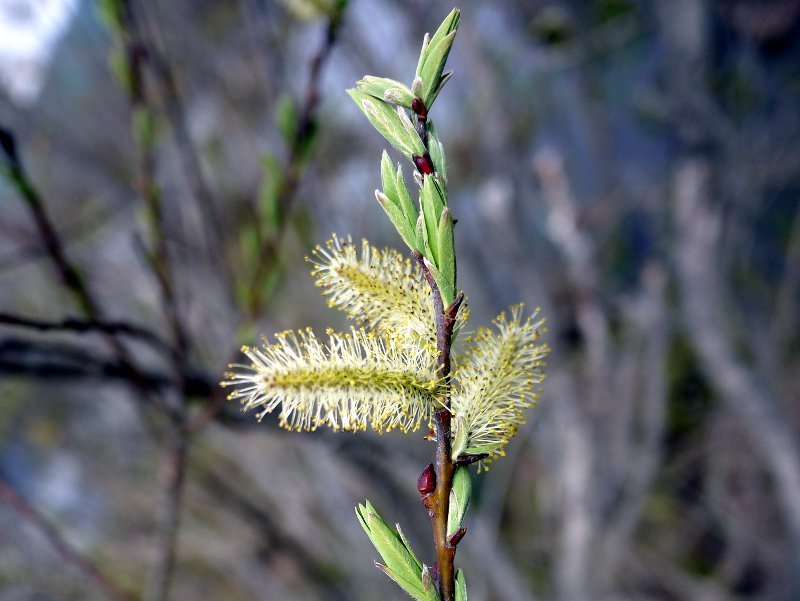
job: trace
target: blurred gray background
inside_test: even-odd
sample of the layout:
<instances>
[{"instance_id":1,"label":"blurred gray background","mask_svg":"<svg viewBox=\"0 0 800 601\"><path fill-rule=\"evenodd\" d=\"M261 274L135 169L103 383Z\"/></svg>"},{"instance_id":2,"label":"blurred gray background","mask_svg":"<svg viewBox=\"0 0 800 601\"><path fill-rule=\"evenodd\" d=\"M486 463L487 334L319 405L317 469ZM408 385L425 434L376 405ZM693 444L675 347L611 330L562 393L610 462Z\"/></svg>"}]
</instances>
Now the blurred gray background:
<instances>
[{"instance_id":1,"label":"blurred gray background","mask_svg":"<svg viewBox=\"0 0 800 601\"><path fill-rule=\"evenodd\" d=\"M404 596L371 563L376 554L355 520L353 506L368 496L388 522L399 522L424 560L432 562L430 526L413 485L434 454L423 434L290 434L224 403L217 384L240 344L286 328L344 326L343 316L327 308L314 287L304 255L334 232L403 248L374 199L382 142L343 91L366 73L410 82L424 32L433 30L453 6L442 2L361 0L120 1L127 20L109 28L92 1L0 1L0 121L7 178L0 181L0 600L9 601L87 599L364 600ZM477 477L474 505L456 563L466 570L470 599L514 601L791 601L800 599L800 314L800 3L793 0L591 0L485 2L467 0L449 65L456 72L431 113L446 149L460 278L477 327L518 301L543 309L552 350L541 400L503 458ZM121 72L137 85L120 85Z\"/></svg>"}]
</instances>

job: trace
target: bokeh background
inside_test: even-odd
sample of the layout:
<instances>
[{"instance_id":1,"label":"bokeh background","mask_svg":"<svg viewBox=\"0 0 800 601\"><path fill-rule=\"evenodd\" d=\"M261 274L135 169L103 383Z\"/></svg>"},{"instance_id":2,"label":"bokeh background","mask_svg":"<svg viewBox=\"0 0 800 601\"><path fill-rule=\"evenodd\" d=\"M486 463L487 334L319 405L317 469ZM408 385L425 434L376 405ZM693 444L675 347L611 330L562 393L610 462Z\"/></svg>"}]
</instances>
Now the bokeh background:
<instances>
[{"instance_id":1,"label":"bokeh background","mask_svg":"<svg viewBox=\"0 0 800 601\"><path fill-rule=\"evenodd\" d=\"M343 91L366 73L410 82L424 31L433 31L452 5L418 0L222 0L120 1L4 0L0 5L0 119L5 177L0 183L0 600L332 600L403 597L371 563L376 554L355 520L353 506L368 496L388 521L399 522L424 559L431 562L429 525L413 485L434 451L424 434L290 434L225 404L217 384L240 344L286 328L345 326L314 289L304 255L334 232L400 248L402 244L374 200L382 142ZM473 327L520 300L546 315L551 353L542 400L503 458L476 479L474 506L458 556L475 600L795 601L800 598L800 67L800 3L793 0L592 0L462 1L462 22L449 63L456 73L431 112L447 152L461 286L470 300Z\"/></svg>"}]
</instances>

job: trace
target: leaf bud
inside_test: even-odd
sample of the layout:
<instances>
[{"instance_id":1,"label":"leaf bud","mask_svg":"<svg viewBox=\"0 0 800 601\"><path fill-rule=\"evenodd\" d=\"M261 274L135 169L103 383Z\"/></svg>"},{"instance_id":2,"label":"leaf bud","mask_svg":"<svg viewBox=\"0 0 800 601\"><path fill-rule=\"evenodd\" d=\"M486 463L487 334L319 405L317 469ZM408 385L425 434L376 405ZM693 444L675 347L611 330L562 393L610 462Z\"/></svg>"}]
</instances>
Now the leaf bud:
<instances>
[{"instance_id":1,"label":"leaf bud","mask_svg":"<svg viewBox=\"0 0 800 601\"><path fill-rule=\"evenodd\" d=\"M436 487L436 476L433 464L429 464L421 474L418 480L417 488L421 496L425 496L434 492Z\"/></svg>"}]
</instances>

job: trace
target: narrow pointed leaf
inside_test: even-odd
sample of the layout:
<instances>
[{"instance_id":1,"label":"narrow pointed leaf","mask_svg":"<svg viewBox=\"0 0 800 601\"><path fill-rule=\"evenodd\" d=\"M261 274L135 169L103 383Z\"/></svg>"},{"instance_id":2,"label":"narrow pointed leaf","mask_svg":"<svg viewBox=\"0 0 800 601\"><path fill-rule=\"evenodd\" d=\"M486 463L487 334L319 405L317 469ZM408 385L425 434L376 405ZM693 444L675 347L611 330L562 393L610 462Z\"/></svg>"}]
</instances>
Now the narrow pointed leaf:
<instances>
[{"instance_id":1,"label":"narrow pointed leaf","mask_svg":"<svg viewBox=\"0 0 800 601\"><path fill-rule=\"evenodd\" d=\"M383 191L383 193L392 199L396 199L398 195L396 187L396 179L391 159L385 149L382 154L381 163L381 180Z\"/></svg>"},{"instance_id":2,"label":"narrow pointed leaf","mask_svg":"<svg viewBox=\"0 0 800 601\"><path fill-rule=\"evenodd\" d=\"M423 565L418 558L414 552L409 542L405 536L398 522L395 526L398 535L401 541L407 550L413 560L422 571Z\"/></svg>"},{"instance_id":3,"label":"narrow pointed leaf","mask_svg":"<svg viewBox=\"0 0 800 601\"><path fill-rule=\"evenodd\" d=\"M427 269L428 269L436 282L441 294L444 306L447 307L452 303L455 297L455 288L453 283L444 278L438 268L426 258L425 260Z\"/></svg>"},{"instance_id":4,"label":"narrow pointed leaf","mask_svg":"<svg viewBox=\"0 0 800 601\"><path fill-rule=\"evenodd\" d=\"M461 12L457 9L453 9L450 14L446 17L434 35L424 43L417 69L416 76L422 79L422 96L417 93L429 111L441 85L442 75L458 26Z\"/></svg>"},{"instance_id":5,"label":"narrow pointed leaf","mask_svg":"<svg viewBox=\"0 0 800 601\"><path fill-rule=\"evenodd\" d=\"M399 203L410 224L415 228L418 215L417 205L413 201L409 191L406 185L401 166L398 164L395 180L395 187Z\"/></svg>"},{"instance_id":6,"label":"narrow pointed leaf","mask_svg":"<svg viewBox=\"0 0 800 601\"><path fill-rule=\"evenodd\" d=\"M423 81L423 95L422 99L425 105L429 110L435 100L441 81L443 71L451 48L456 34L454 30L442 39L437 44L431 43L429 48L420 75Z\"/></svg>"},{"instance_id":7,"label":"narrow pointed leaf","mask_svg":"<svg viewBox=\"0 0 800 601\"><path fill-rule=\"evenodd\" d=\"M439 267L440 271L446 280L455 286L456 282L456 262L454 250L454 233L453 220L449 209L445 207L442 211L439 221L437 235L438 239L439 257Z\"/></svg>"},{"instance_id":8,"label":"narrow pointed leaf","mask_svg":"<svg viewBox=\"0 0 800 601\"><path fill-rule=\"evenodd\" d=\"M447 535L448 539L454 535L462 526L471 501L472 485L472 481L468 466L461 466L457 468L453 478L453 483L451 491L448 518Z\"/></svg>"},{"instance_id":9,"label":"narrow pointed leaf","mask_svg":"<svg viewBox=\"0 0 800 601\"><path fill-rule=\"evenodd\" d=\"M468 601L466 584L464 574L463 576L463 571L459 569L456 573L455 582L456 586L455 595L455 601Z\"/></svg>"},{"instance_id":10,"label":"narrow pointed leaf","mask_svg":"<svg viewBox=\"0 0 800 601\"><path fill-rule=\"evenodd\" d=\"M429 596L424 589L421 580L418 584L416 581L405 578L400 574L391 568L383 564L376 562L376 567L382 571L407 593L412 597L418 601L428 601L430 597Z\"/></svg>"},{"instance_id":11,"label":"narrow pointed leaf","mask_svg":"<svg viewBox=\"0 0 800 601\"><path fill-rule=\"evenodd\" d=\"M411 549L408 542L399 530L395 531L384 522L370 502L366 501L363 505L359 504L356 509L357 516L362 527L385 563L381 564L376 561L376 566L383 571L415 599L427 600L431 597L424 589L422 581L422 565Z\"/></svg>"},{"instance_id":12,"label":"narrow pointed leaf","mask_svg":"<svg viewBox=\"0 0 800 601\"><path fill-rule=\"evenodd\" d=\"M375 190L376 199L384 210L397 231L406 244L413 250L419 250L419 244L416 235L415 227L412 223L408 221L401 208L382 192Z\"/></svg>"},{"instance_id":13,"label":"narrow pointed leaf","mask_svg":"<svg viewBox=\"0 0 800 601\"><path fill-rule=\"evenodd\" d=\"M435 172L441 179L445 187L447 183L446 163L443 146L439 139L432 121L428 121L427 127L428 135L428 143L430 155L434 165Z\"/></svg>"},{"instance_id":14,"label":"narrow pointed leaf","mask_svg":"<svg viewBox=\"0 0 800 601\"><path fill-rule=\"evenodd\" d=\"M407 116L403 120L397 111L388 104L356 89L351 89L347 92L378 132L396 149L410 159L414 154L421 155L424 151L424 147L419 137L410 123Z\"/></svg>"},{"instance_id":15,"label":"narrow pointed leaf","mask_svg":"<svg viewBox=\"0 0 800 601\"><path fill-rule=\"evenodd\" d=\"M420 77L420 73L424 63L430 42L430 34L425 32L417 66L415 78L412 84L412 91L417 97L421 97L422 89L422 81Z\"/></svg>"},{"instance_id":16,"label":"narrow pointed leaf","mask_svg":"<svg viewBox=\"0 0 800 601\"><path fill-rule=\"evenodd\" d=\"M453 71L450 71L443 73L440 79L439 84L434 92L432 96L429 100L430 103L433 104L441 91L453 75Z\"/></svg>"},{"instance_id":17,"label":"narrow pointed leaf","mask_svg":"<svg viewBox=\"0 0 800 601\"><path fill-rule=\"evenodd\" d=\"M414 96L411 91L406 85L391 79L371 76L366 76L356 83L357 88L362 92L370 95L384 101L410 109Z\"/></svg>"},{"instance_id":18,"label":"narrow pointed leaf","mask_svg":"<svg viewBox=\"0 0 800 601\"><path fill-rule=\"evenodd\" d=\"M438 235L439 217L443 208L440 198L436 190L433 177L425 177L423 181L423 186L420 192L420 199L426 234L427 246L425 255L439 268L439 252Z\"/></svg>"}]
</instances>

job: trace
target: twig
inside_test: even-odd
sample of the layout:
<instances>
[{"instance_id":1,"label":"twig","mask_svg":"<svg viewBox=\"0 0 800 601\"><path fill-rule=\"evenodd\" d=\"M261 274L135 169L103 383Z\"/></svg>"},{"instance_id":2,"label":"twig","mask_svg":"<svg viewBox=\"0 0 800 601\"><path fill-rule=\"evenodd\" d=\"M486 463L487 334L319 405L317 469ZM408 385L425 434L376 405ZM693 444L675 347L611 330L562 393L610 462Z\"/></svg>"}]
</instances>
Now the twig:
<instances>
[{"instance_id":1,"label":"twig","mask_svg":"<svg viewBox=\"0 0 800 601\"><path fill-rule=\"evenodd\" d=\"M450 368L450 359L452 336L457 313L463 300L463 294L459 294L451 306L445 310L440 291L421 254L415 251L411 254L419 264L430 287L436 322L437 349L439 357L436 375L444 384L443 391L438 399L440 408L435 410L436 436L436 488L429 508L434 533L440 593L444 601L453 601L455 597L455 577L454 560L457 543L451 544L447 537L447 524L449 512L449 502L456 465L451 456Z\"/></svg>"},{"instance_id":2,"label":"twig","mask_svg":"<svg viewBox=\"0 0 800 601\"><path fill-rule=\"evenodd\" d=\"M145 600L159 601L167 599L176 563L177 535L180 525L181 510L190 441L190 437L184 423L175 423L170 433L170 447L166 458L165 471L166 490L165 495L165 505L158 529L156 547L157 553Z\"/></svg>"},{"instance_id":3,"label":"twig","mask_svg":"<svg viewBox=\"0 0 800 601\"><path fill-rule=\"evenodd\" d=\"M260 260L253 275L247 318L252 319L261 310L263 301L264 282L274 266L288 214L301 178L305 156L309 145L317 129L317 109L320 98L319 84L323 67L328 60L334 47L348 2L348 0L338 0L331 11L323 41L311 61L309 67L309 78L304 101L297 118L295 133L283 171L284 176L276 196L277 216L279 222L278 235L264 237L259 253Z\"/></svg>"},{"instance_id":4,"label":"twig","mask_svg":"<svg viewBox=\"0 0 800 601\"><path fill-rule=\"evenodd\" d=\"M57 529L4 479L0 476L0 499L15 509L22 518L42 533L50 544L64 561L76 567L89 580L109 598L118 601L133 601L134 597L126 593L115 584L91 562L63 538Z\"/></svg>"},{"instance_id":5,"label":"twig","mask_svg":"<svg viewBox=\"0 0 800 601\"><path fill-rule=\"evenodd\" d=\"M90 319L66 318L60 321L49 321L27 318L0 312L0 324L36 330L41 332L64 331L78 333L88 333L99 332L104 334L121 335L135 338L147 343L159 351L169 353L170 349L164 341L149 329L122 321L97 321Z\"/></svg>"},{"instance_id":6,"label":"twig","mask_svg":"<svg viewBox=\"0 0 800 601\"><path fill-rule=\"evenodd\" d=\"M187 396L207 397L215 387L216 382L203 372L188 371L184 383L175 380L174 374L169 372L144 370L138 369L132 373L130 366L117 360L109 360L98 357L82 348L66 345L49 343L40 345L26 339L7 337L0 340L0 374L70 380L91 379L115 381L143 385L152 392L164 391L179 392L183 390ZM151 400L151 395L142 397L146 400ZM163 410L165 406L158 405Z\"/></svg>"},{"instance_id":7,"label":"twig","mask_svg":"<svg viewBox=\"0 0 800 601\"><path fill-rule=\"evenodd\" d=\"M195 145L190 134L186 113L176 77L159 44L159 34L158 19L142 19L144 25L150 28L151 36L147 36L145 31L134 22L130 33L145 52L146 64L154 76L164 109L164 113L171 126L173 137L187 182L204 218L203 223L206 228L206 236L212 258L223 256L216 241L221 239L220 232L227 229L226 213L218 209L204 175ZM147 7L147 3L142 3L142 7Z\"/></svg>"},{"instance_id":8,"label":"twig","mask_svg":"<svg viewBox=\"0 0 800 601\"><path fill-rule=\"evenodd\" d=\"M176 405L172 411L165 471L165 503L156 536L156 554L145 598L151 601L167 600L176 561L176 551L190 434L187 428L186 387L189 351L191 343L188 331L183 324L176 293L174 271L167 242L165 217L161 195L155 179L155 145L153 139L135 131L138 160L139 191L146 206L151 213L154 250L150 258L150 265L160 288L162 308L170 327L175 371L180 387ZM145 80L145 67L149 65L173 101L169 112L172 117L176 135L189 172L194 174L193 183L200 182L199 168L193 160L194 156L177 102L177 89L165 62L157 61L155 50L146 46L130 0L121 0L118 6L118 33L122 39L129 73L128 90L133 127L137 111L154 118L155 112L147 92ZM205 208L208 212L205 222L214 221L210 197L203 195Z\"/></svg>"},{"instance_id":9,"label":"twig","mask_svg":"<svg viewBox=\"0 0 800 601\"><path fill-rule=\"evenodd\" d=\"M40 195L29 179L17 151L15 139L10 131L0 126L0 144L5 160L4 170L12 184L21 196L33 217L39 237L58 274L63 285L71 292L90 321L100 323L105 321L103 312L99 303L86 282L77 266L68 259L62 242L46 210ZM144 394L148 394L147 381L136 376L139 372L126 348L113 333L105 332L104 337L117 355L119 361L131 375L131 380Z\"/></svg>"},{"instance_id":10,"label":"twig","mask_svg":"<svg viewBox=\"0 0 800 601\"><path fill-rule=\"evenodd\" d=\"M155 157L153 141L137 139L139 191L152 217L155 249L151 258L151 267L161 291L163 309L172 331L175 357L179 373L184 371L186 357L189 345L188 334L180 318L175 291L173 274L166 240L165 223L162 199L155 180ZM140 37L130 0L122 0L119 5L120 34L123 39L130 81L128 89L131 111L145 111L153 113L146 91L144 65L152 58L152 51L145 47Z\"/></svg>"},{"instance_id":11,"label":"twig","mask_svg":"<svg viewBox=\"0 0 800 601\"><path fill-rule=\"evenodd\" d=\"M102 321L102 314L99 304L85 282L79 270L67 257L61 240L46 210L39 194L27 176L16 148L16 142L11 131L0 126L0 145L5 156L7 176L28 207L35 223L39 237L58 272L62 282L74 295L85 314L95 321ZM118 344L112 337L113 344Z\"/></svg>"}]
</instances>

